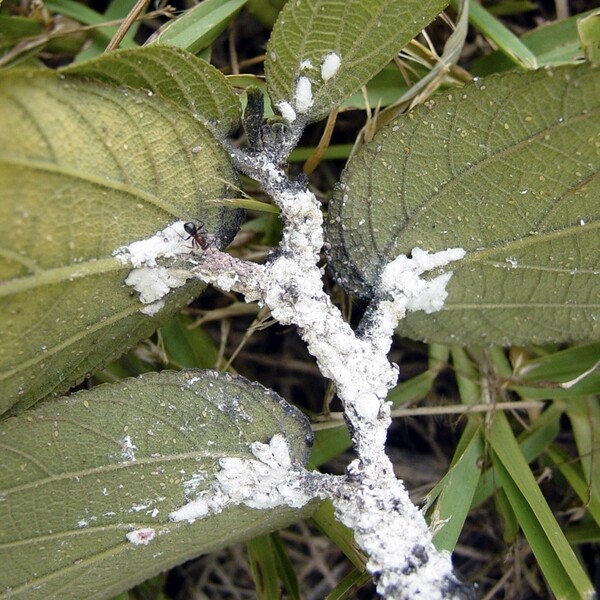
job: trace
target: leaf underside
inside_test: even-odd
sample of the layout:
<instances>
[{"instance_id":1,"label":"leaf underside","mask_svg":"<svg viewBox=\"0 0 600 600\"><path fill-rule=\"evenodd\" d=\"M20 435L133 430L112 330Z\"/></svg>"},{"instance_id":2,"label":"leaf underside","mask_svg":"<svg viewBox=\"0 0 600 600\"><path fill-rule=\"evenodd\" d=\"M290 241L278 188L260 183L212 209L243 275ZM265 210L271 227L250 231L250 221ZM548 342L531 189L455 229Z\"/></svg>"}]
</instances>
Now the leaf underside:
<instances>
[{"instance_id":1,"label":"leaf underside","mask_svg":"<svg viewBox=\"0 0 600 600\"><path fill-rule=\"evenodd\" d=\"M229 134L239 127L241 118L241 106L233 90L222 73L210 64L183 50L170 46L153 45L148 47L114 51L87 62L74 64L62 69L62 73L69 75L78 75L132 88L148 91L178 105L182 109L206 122L223 136Z\"/></svg>"},{"instance_id":2,"label":"leaf underside","mask_svg":"<svg viewBox=\"0 0 600 600\"><path fill-rule=\"evenodd\" d=\"M442 310L434 314L412 313L401 323L400 334L423 340L463 344L509 344L592 339L600 334L600 254L598 250L600 215L600 69L584 66L492 77L432 98L429 102L387 126L349 162L330 207L327 227L331 257L339 280L352 292L371 298L383 266L400 254L409 254L416 246L432 252L462 246L467 252L466 258L447 267L454 273L447 287L449 294Z\"/></svg>"},{"instance_id":3,"label":"leaf underside","mask_svg":"<svg viewBox=\"0 0 600 600\"><path fill-rule=\"evenodd\" d=\"M393 0L315 0L311 2L288 2L280 13L267 47L265 70L269 92L273 105L284 100L294 106L297 79L301 76L309 78L312 84L313 104L308 113L310 122L320 120L380 71L401 49L439 14L448 3L446 0L430 0L426 2L411 0L400 2ZM321 76L321 66L326 55L336 53L342 61L337 73L325 82Z\"/></svg>"},{"instance_id":4,"label":"leaf underside","mask_svg":"<svg viewBox=\"0 0 600 600\"><path fill-rule=\"evenodd\" d=\"M312 435L305 417L273 392L239 377L208 371L164 372L107 385L43 404L0 425L0 587L11 599L55 599L108 598L188 558L273 530L298 520L310 509L294 510L285 507L262 511L237 506L193 523L170 521L168 515L212 485L221 457L253 458L249 445L255 441L266 443L277 433L286 436L293 464L305 464ZM125 535L141 528L151 528L156 536L146 545L131 544Z\"/></svg>"}]
</instances>

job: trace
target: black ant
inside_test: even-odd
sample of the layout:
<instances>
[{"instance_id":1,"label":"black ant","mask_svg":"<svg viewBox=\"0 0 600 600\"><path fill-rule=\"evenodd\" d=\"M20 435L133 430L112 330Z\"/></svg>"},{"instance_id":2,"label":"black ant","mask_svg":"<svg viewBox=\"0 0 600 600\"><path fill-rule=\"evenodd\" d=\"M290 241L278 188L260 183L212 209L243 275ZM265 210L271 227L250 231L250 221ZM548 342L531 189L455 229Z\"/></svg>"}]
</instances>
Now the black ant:
<instances>
[{"instance_id":1,"label":"black ant","mask_svg":"<svg viewBox=\"0 0 600 600\"><path fill-rule=\"evenodd\" d=\"M201 223L199 228L192 222L186 222L183 226L184 230L190 235L185 241L192 239L192 246L195 248L200 248L204 250L208 249L208 243L205 238L204 234L200 233L199 229L203 229L205 223Z\"/></svg>"}]
</instances>

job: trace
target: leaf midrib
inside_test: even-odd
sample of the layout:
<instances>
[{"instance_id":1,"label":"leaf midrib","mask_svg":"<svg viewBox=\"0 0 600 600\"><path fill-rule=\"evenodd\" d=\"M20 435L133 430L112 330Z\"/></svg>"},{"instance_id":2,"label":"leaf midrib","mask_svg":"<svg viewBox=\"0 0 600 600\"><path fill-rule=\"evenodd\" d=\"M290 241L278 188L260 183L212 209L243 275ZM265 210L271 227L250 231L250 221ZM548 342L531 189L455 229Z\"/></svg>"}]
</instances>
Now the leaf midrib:
<instances>
[{"instance_id":1,"label":"leaf midrib","mask_svg":"<svg viewBox=\"0 0 600 600\"><path fill-rule=\"evenodd\" d=\"M574 123L581 120L588 121L596 112L600 118L600 106L591 108L559 123L554 123L549 127L541 129L521 140L516 143L500 148L494 149L493 154L484 154L479 161L474 161L464 170L453 176L449 174L450 178L441 183L437 191L421 202L399 227L403 230L412 229L415 223L423 214L427 214L441 197L452 196L452 189L463 184L463 176L467 174L474 177L477 172L482 172L487 164L499 160L503 157L528 145L537 139L542 139L550 132L554 132L560 129L572 127ZM407 189L411 180L404 180L401 191L402 197L408 197ZM390 242L382 247L375 246L377 252L385 254ZM414 168L412 171L406 168L406 159L404 163L403 174L414 173ZM410 137L421 133L420 129L413 131ZM368 182L369 194L370 190L372 177L370 176ZM566 188L565 192L569 192L574 188ZM599 174L591 173L592 178ZM376 236L372 235L372 239L376 240ZM583 163L583 158L578 160ZM556 209L554 205L550 208ZM580 180L577 185L581 184Z\"/></svg>"},{"instance_id":2,"label":"leaf midrib","mask_svg":"<svg viewBox=\"0 0 600 600\"><path fill-rule=\"evenodd\" d=\"M56 174L94 185L112 191L124 192L157 208L161 209L171 217L178 218L180 212L174 204L147 191L124 182L104 177L99 177L91 173L72 169L54 162L39 161L29 158L18 158L13 155L6 155L0 151L0 163L9 166Z\"/></svg>"},{"instance_id":3,"label":"leaf midrib","mask_svg":"<svg viewBox=\"0 0 600 600\"><path fill-rule=\"evenodd\" d=\"M4 281L0 286L0 298L40 288L44 286L59 284L99 274L130 270L130 266L124 264L112 257L94 259L69 265L41 270L33 274Z\"/></svg>"}]
</instances>

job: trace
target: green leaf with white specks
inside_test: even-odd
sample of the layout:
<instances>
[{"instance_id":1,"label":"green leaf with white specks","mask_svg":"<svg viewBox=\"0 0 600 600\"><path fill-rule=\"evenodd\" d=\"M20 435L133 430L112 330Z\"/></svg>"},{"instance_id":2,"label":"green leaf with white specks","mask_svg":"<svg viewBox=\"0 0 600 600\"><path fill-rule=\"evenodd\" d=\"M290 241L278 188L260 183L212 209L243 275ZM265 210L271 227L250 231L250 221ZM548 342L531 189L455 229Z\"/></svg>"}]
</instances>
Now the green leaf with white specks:
<instances>
[{"instance_id":1,"label":"green leaf with white specks","mask_svg":"<svg viewBox=\"0 0 600 600\"><path fill-rule=\"evenodd\" d=\"M178 219L204 222L206 229L222 245L232 238L239 224L240 212L207 202L231 195L229 182L236 187L238 180L225 149L183 98L200 94L202 82L189 89L185 83L198 72L198 62L182 60L182 51L152 48L113 54L108 62L92 61L88 72L84 64L60 74L46 70L14 70L0 74L0 336L0 413L26 408L48 394L64 391L150 334L169 316L204 289L199 283L190 283L167 295L165 307L153 316L141 313L142 303L123 283L130 269L113 258L113 251L124 245L153 235ZM212 112L208 101L204 118L227 130L235 118L231 113ZM165 72L171 70L179 77L167 82ZM113 69L113 79L107 83L106 69ZM156 60L163 66L151 69Z\"/></svg>"},{"instance_id":2,"label":"green leaf with white specks","mask_svg":"<svg viewBox=\"0 0 600 600\"><path fill-rule=\"evenodd\" d=\"M273 30L267 49L265 68L270 97L274 105L285 101L298 112L296 88L300 76L309 78L312 88L313 104L306 112L311 122L321 119L374 76L415 36L435 18L448 3L446 0L409 0L401 2L394 0L300 0L286 3L280 14ZM321 68L326 57L333 54L340 58L340 66L333 76L324 79Z\"/></svg>"},{"instance_id":3,"label":"green leaf with white specks","mask_svg":"<svg viewBox=\"0 0 600 600\"><path fill-rule=\"evenodd\" d=\"M368 297L374 295L383 266L400 254L409 254L415 246L432 252L461 246L467 253L465 258L446 267L454 273L447 287L448 297L441 311L428 315L421 312L410 313L398 329L405 336L445 343L506 344L594 339L600 332L600 201L600 69L584 66L491 77L437 96L387 127L351 159L329 209L328 235L331 255L338 277L348 289Z\"/></svg>"},{"instance_id":4,"label":"green leaf with white specks","mask_svg":"<svg viewBox=\"0 0 600 600\"><path fill-rule=\"evenodd\" d=\"M185 371L148 374L45 403L0 425L0 588L13 600L79 600L83 598L109 598L151 576L195 556L283 527L303 517L311 508L256 510L241 506L227 508L222 512L191 523L170 521L169 514L212 485L222 457L255 458L249 446L254 442L267 443L277 434L285 436L293 465L305 465L312 433L305 417L273 392L239 377L208 371ZM146 538L147 544L133 544L126 537L136 532Z\"/></svg>"}]
</instances>

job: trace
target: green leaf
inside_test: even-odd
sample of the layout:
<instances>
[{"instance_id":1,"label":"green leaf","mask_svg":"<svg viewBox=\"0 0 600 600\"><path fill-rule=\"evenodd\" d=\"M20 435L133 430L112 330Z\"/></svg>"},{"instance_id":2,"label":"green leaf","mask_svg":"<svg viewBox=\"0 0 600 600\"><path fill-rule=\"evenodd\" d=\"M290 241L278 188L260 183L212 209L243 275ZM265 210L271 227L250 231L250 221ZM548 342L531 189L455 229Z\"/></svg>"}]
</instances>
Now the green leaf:
<instances>
[{"instance_id":1,"label":"green leaf","mask_svg":"<svg viewBox=\"0 0 600 600\"><path fill-rule=\"evenodd\" d=\"M274 25L281 10L285 4L287 0L248 0L247 5L247 10L264 25L270 29Z\"/></svg>"},{"instance_id":2,"label":"green leaf","mask_svg":"<svg viewBox=\"0 0 600 600\"><path fill-rule=\"evenodd\" d=\"M504 414L499 413L495 417L493 425L486 433L488 441L496 456L495 471L501 485L538 562L554 593L559 598L593 598L593 587L564 536L526 462Z\"/></svg>"},{"instance_id":3,"label":"green leaf","mask_svg":"<svg viewBox=\"0 0 600 600\"><path fill-rule=\"evenodd\" d=\"M575 398L592 394L600 394L600 343L596 342L570 348L528 361L519 366L514 377L508 382L508 387L517 391L523 396L530 398L563 398L570 397Z\"/></svg>"},{"instance_id":4,"label":"green leaf","mask_svg":"<svg viewBox=\"0 0 600 600\"><path fill-rule=\"evenodd\" d=\"M600 528L588 518L580 525L575 525L570 528L567 535L569 542L574 545L581 544L596 544L600 542Z\"/></svg>"},{"instance_id":5,"label":"green leaf","mask_svg":"<svg viewBox=\"0 0 600 600\"><path fill-rule=\"evenodd\" d=\"M562 563L561 556L554 548L541 522L537 519L534 511L522 494L502 463L498 460L495 464L496 476L505 492L505 499L514 510L522 527L526 538L534 553L537 562L542 570L555 597L564 599L575 598L594 598L593 587L582 571L581 567L577 564L577 573L570 573ZM564 540L563 535L557 525L553 534ZM582 585L575 585L571 578L582 579ZM568 546L568 553L573 556L572 550Z\"/></svg>"},{"instance_id":6,"label":"green leaf","mask_svg":"<svg viewBox=\"0 0 600 600\"><path fill-rule=\"evenodd\" d=\"M177 365L178 368L214 368L218 360L218 348L208 333L200 326L194 326L194 318L180 314L165 323L160 330L165 350L171 364Z\"/></svg>"},{"instance_id":7,"label":"green leaf","mask_svg":"<svg viewBox=\"0 0 600 600\"><path fill-rule=\"evenodd\" d=\"M180 109L204 121L220 135L225 136L239 127L241 116L241 107L233 89L222 74L215 67L187 52L174 47L153 45L132 50L118 50L102 55L96 59L65 68L62 72L71 75L77 75L150 92L178 105Z\"/></svg>"},{"instance_id":8,"label":"green leaf","mask_svg":"<svg viewBox=\"0 0 600 600\"><path fill-rule=\"evenodd\" d=\"M395 63L388 64L366 84L364 89L361 89L345 99L340 105L340 110L361 110L372 109L376 107L386 107L395 102L409 90L408 85ZM421 77L426 74L426 70L419 66L415 67Z\"/></svg>"},{"instance_id":9,"label":"green leaf","mask_svg":"<svg viewBox=\"0 0 600 600\"><path fill-rule=\"evenodd\" d=\"M431 493L439 495L431 519L431 524L434 528L434 545L440 550L453 551L470 509L472 500L481 475L482 461L484 454L484 446L480 428L471 427L468 432L469 439L463 452L455 454L452 466L442 480Z\"/></svg>"},{"instance_id":10,"label":"green leaf","mask_svg":"<svg viewBox=\"0 0 600 600\"><path fill-rule=\"evenodd\" d=\"M582 496L583 502L589 506L591 512L591 504L595 503L595 511L594 516L597 525L600 525L600 467L598 459L599 450L597 437L600 420L600 405L596 397L587 397L570 400L566 405L566 414L571 423L579 457L584 480L586 484L584 497ZM572 466L570 459L566 467Z\"/></svg>"},{"instance_id":11,"label":"green leaf","mask_svg":"<svg viewBox=\"0 0 600 600\"><path fill-rule=\"evenodd\" d=\"M0 231L0 401L0 412L24 408L50 393L63 391L156 330L161 322L202 290L199 284L186 285L167 297L165 308L152 317L140 312L144 305L122 284L130 269L111 256L116 249L135 240L147 238L177 219L204 221L206 229L223 243L232 238L239 221L239 214L204 202L210 199L229 195L227 182L238 182L225 150L208 129L185 109L147 91L127 89L82 77L38 70L13 71L0 75Z\"/></svg>"},{"instance_id":12,"label":"green leaf","mask_svg":"<svg viewBox=\"0 0 600 600\"><path fill-rule=\"evenodd\" d=\"M529 464L545 452L548 447L553 443L560 431L560 423L563 413L562 406L554 402L546 411L532 423L530 429L519 436L519 452ZM500 486L500 482L496 479L494 470L490 468L483 473L473 499L471 508L478 506L488 499Z\"/></svg>"},{"instance_id":13,"label":"green leaf","mask_svg":"<svg viewBox=\"0 0 600 600\"><path fill-rule=\"evenodd\" d=\"M509 29L498 19L496 18L481 5L474 1L469 3L469 22L482 34L491 40L498 49L504 54L513 62L524 69L533 69L537 67L537 61L535 56L523 42ZM455 0L451 3L455 9L458 2Z\"/></svg>"},{"instance_id":14,"label":"green leaf","mask_svg":"<svg viewBox=\"0 0 600 600\"><path fill-rule=\"evenodd\" d=\"M273 533L255 538L247 542L246 546L250 565L256 590L256 596L258 600L275 600L281 597L281 584L282 582L288 595L291 600L300 600L299 586L294 567L288 555L278 532Z\"/></svg>"},{"instance_id":15,"label":"green leaf","mask_svg":"<svg viewBox=\"0 0 600 600\"><path fill-rule=\"evenodd\" d=\"M47 9L75 20L85 25L95 26L93 33L94 38L90 46L78 55L77 60L89 59L100 54L106 47L118 29L119 24L106 24L113 20L123 19L134 5L136 0L121 0L110 5L104 15L80 2L73 0L49 0L44 3ZM135 47L134 34L138 27L139 23L135 23L119 45L123 48Z\"/></svg>"},{"instance_id":16,"label":"green leaf","mask_svg":"<svg viewBox=\"0 0 600 600\"><path fill-rule=\"evenodd\" d=\"M335 513L334 508L330 500L324 500L311 516L311 521L321 532L332 540L338 549L342 551L355 567L361 570L365 568L367 560L358 548L354 540L353 532L335 518Z\"/></svg>"},{"instance_id":17,"label":"green leaf","mask_svg":"<svg viewBox=\"0 0 600 600\"><path fill-rule=\"evenodd\" d=\"M298 578L293 564L279 533L280 532L274 532L269 535L273 550L277 568L278 576L282 583L290 600L301 600Z\"/></svg>"},{"instance_id":18,"label":"green leaf","mask_svg":"<svg viewBox=\"0 0 600 600\"><path fill-rule=\"evenodd\" d=\"M532 11L538 10L538 6L532 0L506 0L501 3L495 3L488 6L488 9L490 13L497 17L502 16L513 16Z\"/></svg>"},{"instance_id":19,"label":"green leaf","mask_svg":"<svg viewBox=\"0 0 600 600\"><path fill-rule=\"evenodd\" d=\"M205 0L192 8L186 11L178 18L168 23L155 34L149 42L165 44L181 48L195 54L209 47L228 25L245 4L247 0Z\"/></svg>"},{"instance_id":20,"label":"green leaf","mask_svg":"<svg viewBox=\"0 0 600 600\"><path fill-rule=\"evenodd\" d=\"M299 113L304 112L310 121L320 120L380 71L406 44L434 19L447 4L447 0L435 0L398 2L393 0L301 0L287 3L279 15L267 47L265 70L270 97L274 105L286 102ZM297 85L302 76L311 82L313 105L303 110L297 103ZM323 78L322 66L326 57L336 54L340 61L339 68L332 76Z\"/></svg>"},{"instance_id":21,"label":"green leaf","mask_svg":"<svg viewBox=\"0 0 600 600\"><path fill-rule=\"evenodd\" d=\"M428 369L422 373L399 383L388 393L387 400L391 405L393 414L394 409L414 403L423 399L429 394L439 373L447 366L450 349L445 346L434 344L430 344L428 347L429 358L428 363Z\"/></svg>"},{"instance_id":22,"label":"green leaf","mask_svg":"<svg viewBox=\"0 0 600 600\"><path fill-rule=\"evenodd\" d=\"M499 487L495 492L493 500L495 508L501 522L502 536L505 544L513 545L517 543L520 530L519 521L515 513L515 509L521 513L527 512L527 505L513 507L515 499L509 496L503 487ZM495 460L493 460L494 468L494 477L497 477L497 472L503 467ZM546 550L542 542L541 547L542 552Z\"/></svg>"},{"instance_id":23,"label":"green leaf","mask_svg":"<svg viewBox=\"0 0 600 600\"><path fill-rule=\"evenodd\" d=\"M346 160L351 153L354 145L352 144L331 144L326 149L323 155L323 160ZM294 149L289 155L288 162L292 163L297 162L304 162L312 155L316 147L302 146Z\"/></svg>"},{"instance_id":24,"label":"green leaf","mask_svg":"<svg viewBox=\"0 0 600 600\"><path fill-rule=\"evenodd\" d=\"M592 63L600 64L600 10L596 10L596 12L581 18L577 22L577 26L583 50L587 60Z\"/></svg>"},{"instance_id":25,"label":"green leaf","mask_svg":"<svg viewBox=\"0 0 600 600\"><path fill-rule=\"evenodd\" d=\"M349 290L370 298L375 293L382 268L400 254L410 254L415 246L432 252L460 246L467 251L466 258L449 266L454 274L447 287L448 297L442 310L434 314L410 313L402 323L401 335L444 343L509 344L592 339L600 334L600 267L598 249L600 173L600 69L584 66L493 77L438 96L387 126L351 159L329 207L328 236L331 257L339 279Z\"/></svg>"},{"instance_id":26,"label":"green leaf","mask_svg":"<svg viewBox=\"0 0 600 600\"><path fill-rule=\"evenodd\" d=\"M315 437L310 459L311 466L318 467L352 447L352 439L347 426L344 424L339 426L325 429L317 429L315 432Z\"/></svg>"},{"instance_id":27,"label":"green leaf","mask_svg":"<svg viewBox=\"0 0 600 600\"><path fill-rule=\"evenodd\" d=\"M298 520L309 509L293 510L286 507L260 511L240 505L191 523L169 521L169 514L212 485L222 457L254 458L249 445L256 441L266 443L276 434L285 434L293 464L305 464L311 433L305 417L274 393L244 379L215 372L195 371L173 372L165 371L106 385L62 399L48 402L18 417L6 420L0 427L0 523L0 590L12 590L8 595L16 600L107 598L184 560L276 529ZM126 535L148 527L151 538L147 545L130 543Z\"/></svg>"},{"instance_id":28,"label":"green leaf","mask_svg":"<svg viewBox=\"0 0 600 600\"><path fill-rule=\"evenodd\" d=\"M546 22L539 27L527 32L522 36L521 41L534 53L538 66L556 66L569 63L573 64L581 62L583 54L577 28L577 20L586 15L592 14L592 10L587 12L554 22ZM470 71L473 75L483 76L511 69L516 66L506 55L496 51L476 61Z\"/></svg>"},{"instance_id":29,"label":"green leaf","mask_svg":"<svg viewBox=\"0 0 600 600\"><path fill-rule=\"evenodd\" d=\"M600 525L600 496L597 481L589 481L578 464L573 464L573 457L559 447L552 447L547 450L548 456L569 484L571 488L578 496L582 505L595 521L596 525Z\"/></svg>"},{"instance_id":30,"label":"green leaf","mask_svg":"<svg viewBox=\"0 0 600 600\"><path fill-rule=\"evenodd\" d=\"M0 47L6 47L22 38L31 37L43 33L43 25L41 21L30 17L23 17L12 15L0 14Z\"/></svg>"},{"instance_id":31,"label":"green leaf","mask_svg":"<svg viewBox=\"0 0 600 600\"><path fill-rule=\"evenodd\" d=\"M257 600L277 600L281 598L281 593L279 579L277 571L277 560L275 556L276 551L272 543L271 535L263 535L250 540L246 544L246 548L251 571L254 580L255 590Z\"/></svg>"},{"instance_id":32,"label":"green leaf","mask_svg":"<svg viewBox=\"0 0 600 600\"><path fill-rule=\"evenodd\" d=\"M335 587L325 598L325 600L346 600L358 597L358 591L372 580L371 574L366 570L361 570L354 567L348 574L343 577Z\"/></svg>"}]
</instances>

